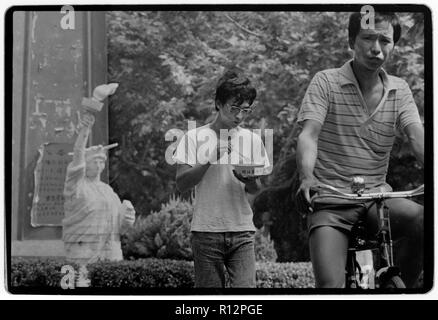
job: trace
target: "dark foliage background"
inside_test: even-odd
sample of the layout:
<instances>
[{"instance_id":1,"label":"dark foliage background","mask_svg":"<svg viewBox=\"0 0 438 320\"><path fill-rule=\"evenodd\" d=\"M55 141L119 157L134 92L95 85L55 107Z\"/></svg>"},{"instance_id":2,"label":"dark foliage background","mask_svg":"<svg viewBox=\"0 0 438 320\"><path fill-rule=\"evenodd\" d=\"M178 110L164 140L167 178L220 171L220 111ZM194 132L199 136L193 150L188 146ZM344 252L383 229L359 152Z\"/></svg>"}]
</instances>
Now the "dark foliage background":
<instances>
[{"instance_id":1,"label":"dark foliage background","mask_svg":"<svg viewBox=\"0 0 438 320\"><path fill-rule=\"evenodd\" d=\"M160 11L148 12L128 11L118 12L114 11L107 14L109 65L109 82L117 82L121 85L110 101L110 141L121 145L110 154L110 183L121 197L132 201L139 215L147 215L160 209L162 203L167 202L170 195L175 193L175 167L166 163L164 155L171 142L164 140L167 131L176 128L187 130L187 120L196 120L198 125L206 124L214 113L213 98L216 81L225 68L233 66L246 70L257 88L257 108L245 125L250 128L274 129L274 173L263 181L267 188L255 204L255 221L258 226L269 225L280 261L302 261L308 259L303 219L297 210L292 194L294 182L296 137L299 130L294 119L308 84L316 71L340 66L351 57L347 41L348 12L232 12ZM422 116L424 108L423 14L419 13L400 13L404 33L385 69L390 73L401 77L409 83ZM411 154L404 137L400 135L393 150L388 179L395 189L408 189L423 182L423 174ZM264 212L269 212L263 222L261 217Z\"/></svg>"}]
</instances>

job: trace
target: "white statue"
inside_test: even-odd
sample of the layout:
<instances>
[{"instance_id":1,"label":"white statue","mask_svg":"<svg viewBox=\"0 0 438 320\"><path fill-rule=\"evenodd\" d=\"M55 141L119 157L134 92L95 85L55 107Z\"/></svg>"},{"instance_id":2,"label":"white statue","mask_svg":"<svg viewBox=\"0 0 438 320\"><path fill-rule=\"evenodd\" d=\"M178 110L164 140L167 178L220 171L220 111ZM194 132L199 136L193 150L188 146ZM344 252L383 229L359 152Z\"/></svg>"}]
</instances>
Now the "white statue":
<instances>
[{"instance_id":1,"label":"white statue","mask_svg":"<svg viewBox=\"0 0 438 320\"><path fill-rule=\"evenodd\" d=\"M74 146L72 162L68 165L64 190L65 202L64 206L65 216L63 220L63 239L67 259L82 265L105 259L115 261L123 259L120 240L120 234L127 230L135 222L135 211L130 201L126 200L122 203L117 195L110 186L100 180L101 173L105 167L108 149L117 145L103 146L99 145L86 148L88 137L95 120L89 105L97 105L109 95L115 92L116 86L111 84L98 86L94 91L94 98L88 100L92 102L85 107L81 115L79 133Z\"/></svg>"}]
</instances>

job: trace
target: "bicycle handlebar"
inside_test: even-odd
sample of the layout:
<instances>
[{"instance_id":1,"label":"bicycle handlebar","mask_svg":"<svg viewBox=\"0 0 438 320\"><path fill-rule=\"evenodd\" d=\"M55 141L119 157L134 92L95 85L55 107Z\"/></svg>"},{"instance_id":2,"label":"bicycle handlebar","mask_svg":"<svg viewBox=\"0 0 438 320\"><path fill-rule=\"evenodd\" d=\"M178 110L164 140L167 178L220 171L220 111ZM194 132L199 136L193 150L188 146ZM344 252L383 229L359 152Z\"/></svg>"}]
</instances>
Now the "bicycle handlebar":
<instances>
[{"instance_id":1,"label":"bicycle handlebar","mask_svg":"<svg viewBox=\"0 0 438 320\"><path fill-rule=\"evenodd\" d=\"M348 200L375 200L379 199L400 198L408 198L418 196L424 194L424 184L415 189L407 191L387 192L363 193L364 194L345 193L336 188L329 185L324 184L320 184L310 189L317 191L317 194L311 197L311 204L313 204L315 200L319 199L328 198L338 198ZM330 191L331 193L318 194L322 191Z\"/></svg>"}]
</instances>

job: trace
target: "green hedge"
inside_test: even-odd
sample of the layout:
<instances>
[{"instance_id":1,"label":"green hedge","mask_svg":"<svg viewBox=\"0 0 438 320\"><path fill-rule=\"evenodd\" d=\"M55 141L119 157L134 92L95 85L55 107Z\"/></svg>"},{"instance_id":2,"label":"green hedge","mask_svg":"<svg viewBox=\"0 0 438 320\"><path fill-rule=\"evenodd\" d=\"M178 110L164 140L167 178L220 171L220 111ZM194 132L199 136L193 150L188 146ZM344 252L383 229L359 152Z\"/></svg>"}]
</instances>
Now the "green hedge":
<instances>
[{"instance_id":1,"label":"green hedge","mask_svg":"<svg viewBox=\"0 0 438 320\"><path fill-rule=\"evenodd\" d=\"M63 275L61 271L62 266L67 265L71 265L76 270L80 269L76 264L68 263L62 259L58 259L54 258L50 259L46 258L12 258L11 265L11 270L10 274L11 278L11 285L14 287L26 286L45 287L60 287L61 279Z\"/></svg>"},{"instance_id":2,"label":"green hedge","mask_svg":"<svg viewBox=\"0 0 438 320\"><path fill-rule=\"evenodd\" d=\"M265 262L261 263L257 263L256 278L258 288L314 288L314 278L312 268L310 262L304 262L296 263L290 262L286 263Z\"/></svg>"},{"instance_id":3,"label":"green hedge","mask_svg":"<svg viewBox=\"0 0 438 320\"><path fill-rule=\"evenodd\" d=\"M91 281L91 287L98 288L191 288L194 284L193 262L189 261L150 258L130 261L110 262L100 262L88 265L88 277ZM77 267L65 261L57 259L29 258L12 258L11 265L11 284L15 287L31 286L40 287L59 287L61 278L61 266L68 264L72 265L78 271ZM257 288L314 288L314 282L311 264L307 262L299 263L289 263L257 262L256 267Z\"/></svg>"},{"instance_id":4,"label":"green hedge","mask_svg":"<svg viewBox=\"0 0 438 320\"><path fill-rule=\"evenodd\" d=\"M193 277L193 263L187 261L179 260L149 258L130 261L110 262L102 262L91 264L87 267L89 273L88 277L91 281L91 286L101 288L182 288L193 287L194 280Z\"/></svg>"}]
</instances>

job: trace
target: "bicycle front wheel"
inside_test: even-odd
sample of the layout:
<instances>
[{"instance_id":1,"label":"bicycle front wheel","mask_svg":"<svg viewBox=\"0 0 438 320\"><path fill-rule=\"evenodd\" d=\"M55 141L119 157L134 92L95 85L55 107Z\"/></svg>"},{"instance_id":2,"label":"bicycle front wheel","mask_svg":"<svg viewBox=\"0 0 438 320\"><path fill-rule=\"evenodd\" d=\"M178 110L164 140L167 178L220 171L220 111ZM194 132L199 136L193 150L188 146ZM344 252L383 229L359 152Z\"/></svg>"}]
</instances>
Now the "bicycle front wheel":
<instances>
[{"instance_id":1,"label":"bicycle front wheel","mask_svg":"<svg viewBox=\"0 0 438 320\"><path fill-rule=\"evenodd\" d=\"M388 289L406 288L406 287L402 279L398 276L392 276L384 282L381 286L381 288Z\"/></svg>"}]
</instances>

